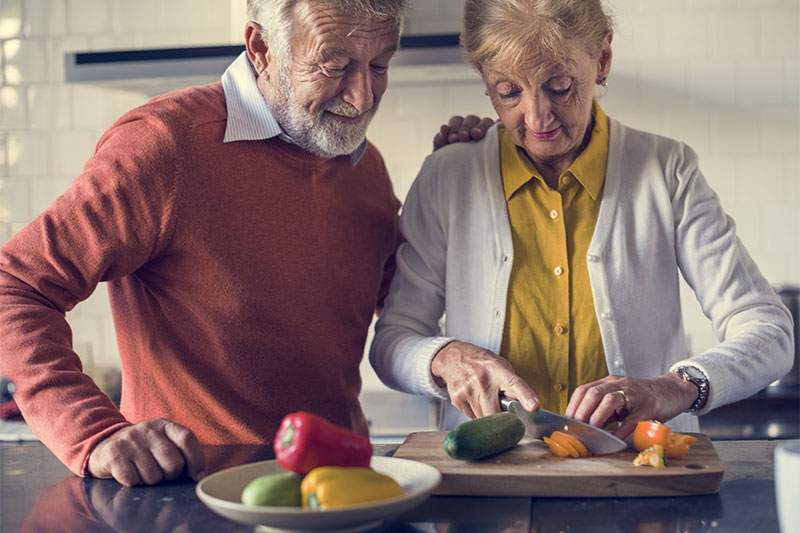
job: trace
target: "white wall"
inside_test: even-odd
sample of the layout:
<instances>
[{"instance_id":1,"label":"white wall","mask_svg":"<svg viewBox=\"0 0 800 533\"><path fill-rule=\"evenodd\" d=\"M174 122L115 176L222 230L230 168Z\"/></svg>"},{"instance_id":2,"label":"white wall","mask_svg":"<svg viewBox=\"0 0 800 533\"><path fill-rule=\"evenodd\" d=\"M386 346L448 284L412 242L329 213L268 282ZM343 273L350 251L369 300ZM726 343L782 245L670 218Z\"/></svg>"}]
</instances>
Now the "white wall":
<instances>
[{"instance_id":1,"label":"white wall","mask_svg":"<svg viewBox=\"0 0 800 533\"><path fill-rule=\"evenodd\" d=\"M615 0L610 3L618 21L608 94L600 101L609 114L629 125L685 140L699 153L703 170L738 225L741 238L770 281L800 283L800 91L798 68L800 57L800 0ZM103 130L119 115L146 99L145 95L97 86L63 83L63 51L241 42L244 0L0 0L0 244L9 238L65 190L80 171ZM369 135L383 153L401 200L429 150L434 132L451 114L493 114L476 75L464 67L444 68L393 69L383 105ZM88 364L116 364L117 351L104 289L70 313L76 347ZM460 0L416 0L416 9L406 28L409 32L458 31ZM687 292L686 317L692 348L696 351L714 343L708 324ZM365 387L379 389L377 378L366 372Z\"/></svg>"}]
</instances>

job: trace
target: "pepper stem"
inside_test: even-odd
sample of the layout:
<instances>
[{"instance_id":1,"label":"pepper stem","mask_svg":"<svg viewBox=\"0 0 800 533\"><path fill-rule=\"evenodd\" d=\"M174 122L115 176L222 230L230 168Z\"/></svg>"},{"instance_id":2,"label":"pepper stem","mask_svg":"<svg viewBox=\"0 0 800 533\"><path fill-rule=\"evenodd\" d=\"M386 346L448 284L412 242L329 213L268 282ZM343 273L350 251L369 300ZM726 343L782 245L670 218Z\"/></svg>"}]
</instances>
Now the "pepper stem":
<instances>
[{"instance_id":1,"label":"pepper stem","mask_svg":"<svg viewBox=\"0 0 800 533\"><path fill-rule=\"evenodd\" d=\"M320 504L318 499L316 493L310 493L307 499L308 505L310 509L315 510L320 510Z\"/></svg>"},{"instance_id":2,"label":"pepper stem","mask_svg":"<svg viewBox=\"0 0 800 533\"><path fill-rule=\"evenodd\" d=\"M289 447L292 443L294 435L295 429L294 424L289 424L282 433L281 438L281 447L285 448Z\"/></svg>"}]
</instances>

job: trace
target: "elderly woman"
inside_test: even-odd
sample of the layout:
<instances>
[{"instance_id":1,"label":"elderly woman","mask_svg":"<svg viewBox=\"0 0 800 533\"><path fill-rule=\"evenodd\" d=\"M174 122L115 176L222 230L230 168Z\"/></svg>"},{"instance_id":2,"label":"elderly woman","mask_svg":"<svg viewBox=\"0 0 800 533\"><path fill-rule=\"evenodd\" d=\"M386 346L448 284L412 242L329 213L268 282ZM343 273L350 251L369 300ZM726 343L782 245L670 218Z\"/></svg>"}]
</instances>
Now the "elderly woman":
<instances>
[{"instance_id":1,"label":"elderly woman","mask_svg":"<svg viewBox=\"0 0 800 533\"><path fill-rule=\"evenodd\" d=\"M499 394L520 400L528 410L541 406L599 426L619 420L618 436L627 437L638 420L659 419L682 431L697 431L697 415L753 394L789 370L793 347L791 318L734 233L735 227L699 170L697 154L680 142L629 128L606 115L593 96L597 86L605 87L611 65L612 25L599 0L466 0L462 41L466 56L482 77L500 121L481 141L450 145L428 156L404 204L400 228L407 241L397 253L398 270L377 328L369 359L379 376L390 388L447 399L463 414L447 417L446 427L499 410ZM679 294L679 272L693 289L721 342L703 353L687 354Z\"/></svg>"}]
</instances>

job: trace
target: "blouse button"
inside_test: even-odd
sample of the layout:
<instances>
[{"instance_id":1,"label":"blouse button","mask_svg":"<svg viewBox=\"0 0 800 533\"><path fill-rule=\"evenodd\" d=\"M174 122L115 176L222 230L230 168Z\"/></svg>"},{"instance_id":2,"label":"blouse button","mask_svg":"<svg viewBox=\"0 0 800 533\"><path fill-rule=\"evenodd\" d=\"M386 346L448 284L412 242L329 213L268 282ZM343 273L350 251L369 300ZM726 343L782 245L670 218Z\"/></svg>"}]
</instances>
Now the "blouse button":
<instances>
[{"instance_id":1,"label":"blouse button","mask_svg":"<svg viewBox=\"0 0 800 533\"><path fill-rule=\"evenodd\" d=\"M556 219L558 216L558 211L556 210L551 210L549 214L550 214L551 219Z\"/></svg>"},{"instance_id":2,"label":"blouse button","mask_svg":"<svg viewBox=\"0 0 800 533\"><path fill-rule=\"evenodd\" d=\"M563 270L562 267L558 266L554 268L554 271L553 271L556 276L559 276L563 274Z\"/></svg>"},{"instance_id":3,"label":"blouse button","mask_svg":"<svg viewBox=\"0 0 800 533\"><path fill-rule=\"evenodd\" d=\"M601 314L601 318L607 320L611 319L612 317L611 313L609 312L602 312Z\"/></svg>"},{"instance_id":4,"label":"blouse button","mask_svg":"<svg viewBox=\"0 0 800 533\"><path fill-rule=\"evenodd\" d=\"M596 255L591 254L587 255L587 260L590 262L595 262L599 261L599 257Z\"/></svg>"},{"instance_id":5,"label":"blouse button","mask_svg":"<svg viewBox=\"0 0 800 533\"><path fill-rule=\"evenodd\" d=\"M567 331L566 330L565 326L559 324L554 327L554 330L557 335L561 335L565 333Z\"/></svg>"},{"instance_id":6,"label":"blouse button","mask_svg":"<svg viewBox=\"0 0 800 533\"><path fill-rule=\"evenodd\" d=\"M561 383L555 383L553 388L554 388L555 391L560 392L563 390L564 390L564 385Z\"/></svg>"}]
</instances>

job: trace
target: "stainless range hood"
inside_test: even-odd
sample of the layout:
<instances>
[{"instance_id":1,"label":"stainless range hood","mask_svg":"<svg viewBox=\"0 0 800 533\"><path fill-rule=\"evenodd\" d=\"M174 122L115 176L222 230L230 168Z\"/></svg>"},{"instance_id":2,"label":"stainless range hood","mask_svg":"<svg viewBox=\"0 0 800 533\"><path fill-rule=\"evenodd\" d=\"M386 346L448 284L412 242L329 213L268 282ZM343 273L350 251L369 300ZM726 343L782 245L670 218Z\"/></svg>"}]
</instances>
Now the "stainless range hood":
<instances>
[{"instance_id":1,"label":"stainless range hood","mask_svg":"<svg viewBox=\"0 0 800 533\"><path fill-rule=\"evenodd\" d=\"M206 83L218 79L227 67L244 49L244 45L222 45L214 46L107 51L65 52L65 78L67 82L95 83L133 90L155 93L189 85ZM458 40L458 34L438 34L434 35L409 35L401 37L400 48L392 60L393 74L397 71L396 67L420 67L449 73L448 76L469 69L464 66Z\"/></svg>"}]
</instances>

